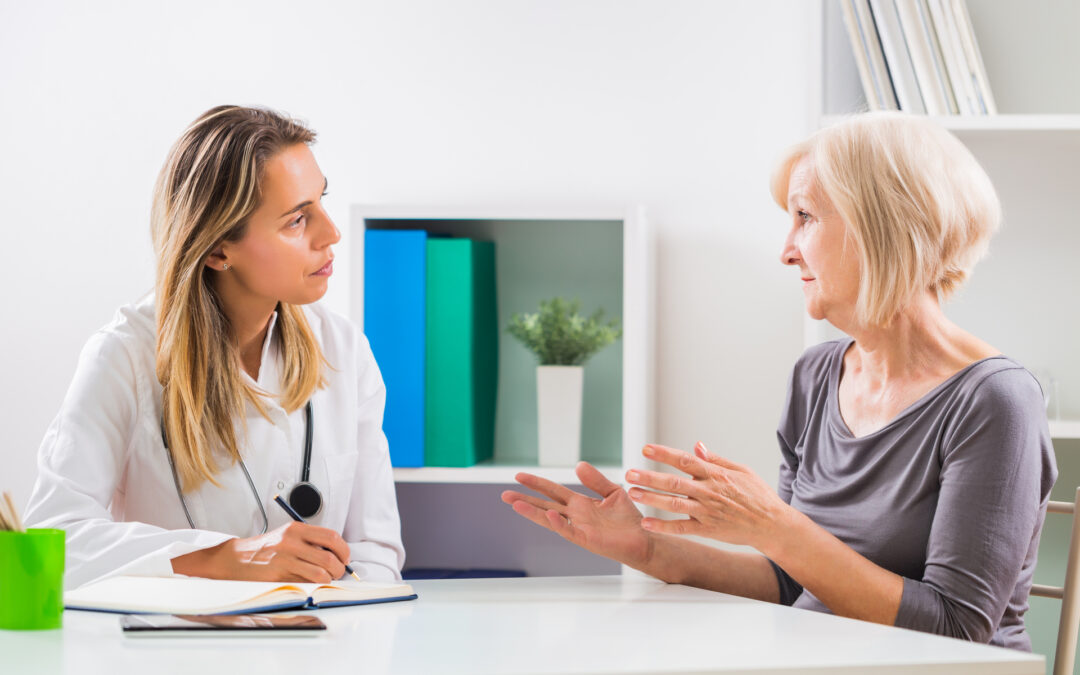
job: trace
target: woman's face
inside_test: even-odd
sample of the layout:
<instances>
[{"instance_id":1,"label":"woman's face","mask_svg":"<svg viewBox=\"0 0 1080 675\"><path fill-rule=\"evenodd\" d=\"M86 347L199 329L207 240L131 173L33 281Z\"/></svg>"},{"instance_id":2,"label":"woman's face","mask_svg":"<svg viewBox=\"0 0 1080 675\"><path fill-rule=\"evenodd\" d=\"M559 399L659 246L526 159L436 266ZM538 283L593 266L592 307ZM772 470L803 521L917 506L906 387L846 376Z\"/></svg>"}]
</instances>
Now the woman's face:
<instances>
[{"instance_id":1,"label":"woman's face","mask_svg":"<svg viewBox=\"0 0 1080 675\"><path fill-rule=\"evenodd\" d=\"M859 278L859 261L852 239L847 236L847 227L827 197L820 189L815 178L812 161L809 157L803 157L795 166L790 176L788 195L788 210L792 218L792 225L784 244L781 260L785 265L799 266L807 311L813 319L829 319L835 326L847 325L853 315L858 294Z\"/></svg>"},{"instance_id":2,"label":"woman's face","mask_svg":"<svg viewBox=\"0 0 1080 675\"><path fill-rule=\"evenodd\" d=\"M212 256L207 264L220 270L225 262L230 268L218 276L217 282L228 284L252 301L265 300L271 307L280 302L299 305L314 302L325 294L332 269L333 252L330 247L340 240L340 234L321 204L327 183L308 146L302 143L285 148L266 163L262 183L262 203L251 216L243 238L234 242L224 242L220 248L220 256Z\"/></svg>"}]
</instances>

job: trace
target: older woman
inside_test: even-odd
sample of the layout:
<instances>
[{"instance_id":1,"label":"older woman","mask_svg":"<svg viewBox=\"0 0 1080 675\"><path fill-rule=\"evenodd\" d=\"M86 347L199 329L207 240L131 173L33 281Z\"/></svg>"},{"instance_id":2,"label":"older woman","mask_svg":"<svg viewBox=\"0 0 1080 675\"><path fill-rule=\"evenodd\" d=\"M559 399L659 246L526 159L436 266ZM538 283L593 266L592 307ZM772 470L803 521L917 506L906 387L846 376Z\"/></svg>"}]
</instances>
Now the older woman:
<instances>
[{"instance_id":1,"label":"older woman","mask_svg":"<svg viewBox=\"0 0 1080 675\"><path fill-rule=\"evenodd\" d=\"M1039 383L1018 363L948 320L939 304L964 282L1000 221L1000 206L987 176L961 142L927 120L893 113L859 115L821 131L790 151L772 178L773 197L792 217L780 261L799 270L807 311L852 336L811 347L795 365L777 435L782 457L776 493L749 469L711 453L700 442L691 454L659 446L645 446L643 455L685 473L628 470L626 492L584 462L576 470L584 485L602 495L596 500L530 474L518 474L518 482L544 495L545 499L508 490L502 497L516 512L588 549L665 580L862 619L1031 651L1023 620L1049 493L1057 474ZM753 547L759 554L721 550L678 537L690 534ZM685 516L674 520L641 517L633 502Z\"/></svg>"}]
</instances>

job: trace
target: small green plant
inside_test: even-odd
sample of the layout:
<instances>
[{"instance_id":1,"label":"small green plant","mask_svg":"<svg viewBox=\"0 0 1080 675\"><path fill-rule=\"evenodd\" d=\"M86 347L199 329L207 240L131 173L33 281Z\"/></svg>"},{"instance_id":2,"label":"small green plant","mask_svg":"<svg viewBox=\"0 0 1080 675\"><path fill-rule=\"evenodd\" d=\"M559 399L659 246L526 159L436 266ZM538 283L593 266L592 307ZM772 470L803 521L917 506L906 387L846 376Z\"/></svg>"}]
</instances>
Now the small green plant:
<instances>
[{"instance_id":1,"label":"small green plant","mask_svg":"<svg viewBox=\"0 0 1080 675\"><path fill-rule=\"evenodd\" d=\"M541 301L539 312L534 314L516 314L511 317L507 331L520 341L539 358L540 365L581 365L590 357L598 351L621 337L622 330L616 318L605 323L603 310L599 309L587 318L580 315L580 300L569 302L560 297Z\"/></svg>"}]
</instances>

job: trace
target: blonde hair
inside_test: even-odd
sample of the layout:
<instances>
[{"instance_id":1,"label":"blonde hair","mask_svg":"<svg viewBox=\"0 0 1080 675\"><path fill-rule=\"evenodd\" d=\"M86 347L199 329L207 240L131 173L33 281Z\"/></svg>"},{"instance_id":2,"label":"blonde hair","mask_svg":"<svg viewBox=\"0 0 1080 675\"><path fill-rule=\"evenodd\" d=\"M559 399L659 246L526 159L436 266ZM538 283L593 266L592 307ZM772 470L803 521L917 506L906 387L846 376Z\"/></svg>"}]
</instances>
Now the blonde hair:
<instances>
[{"instance_id":1,"label":"blonde hair","mask_svg":"<svg viewBox=\"0 0 1080 675\"><path fill-rule=\"evenodd\" d=\"M771 178L771 193L776 203L786 210L791 173L802 158L809 158L817 185L835 207L855 243L861 267L855 318L866 325L886 325L919 294L931 289L942 299L950 297L967 279L1002 221L1001 205L989 178L967 148L951 134L926 118L894 112L873 112L851 116L819 132L787 151Z\"/></svg>"},{"instance_id":2,"label":"blonde hair","mask_svg":"<svg viewBox=\"0 0 1080 675\"><path fill-rule=\"evenodd\" d=\"M245 235L248 219L261 202L261 179L267 161L289 145L313 143L316 134L299 122L269 110L220 105L204 113L190 125L172 147L156 181L151 216L152 238L157 259L156 282L156 309L157 323L156 374L163 387L162 422L184 491L189 492L208 480L213 484L223 458L233 465L240 456L233 420L245 421L245 400L251 401L263 417L268 415L260 397L266 394L242 381L240 355L232 328L211 282L213 271L204 264L209 256L223 241L237 241ZM304 405L316 389L325 386L324 357L300 306L281 303L275 333L283 355L283 406L289 413Z\"/></svg>"}]
</instances>

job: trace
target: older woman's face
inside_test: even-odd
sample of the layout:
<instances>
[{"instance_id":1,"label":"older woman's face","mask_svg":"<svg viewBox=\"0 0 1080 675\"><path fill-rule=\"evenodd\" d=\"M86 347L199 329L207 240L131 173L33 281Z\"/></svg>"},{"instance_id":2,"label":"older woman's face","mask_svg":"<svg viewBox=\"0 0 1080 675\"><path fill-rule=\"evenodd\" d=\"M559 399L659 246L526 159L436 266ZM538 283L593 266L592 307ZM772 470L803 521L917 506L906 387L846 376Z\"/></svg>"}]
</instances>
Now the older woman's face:
<instances>
[{"instance_id":1,"label":"older woman's face","mask_svg":"<svg viewBox=\"0 0 1080 675\"><path fill-rule=\"evenodd\" d=\"M792 218L792 225L784 244L781 260L785 265L799 266L807 311L814 319L828 319L835 325L845 325L853 315L858 294L859 276L859 262L853 241L846 235L847 227L829 200L818 187L811 158L805 157L795 165L789 180L788 211Z\"/></svg>"}]
</instances>

